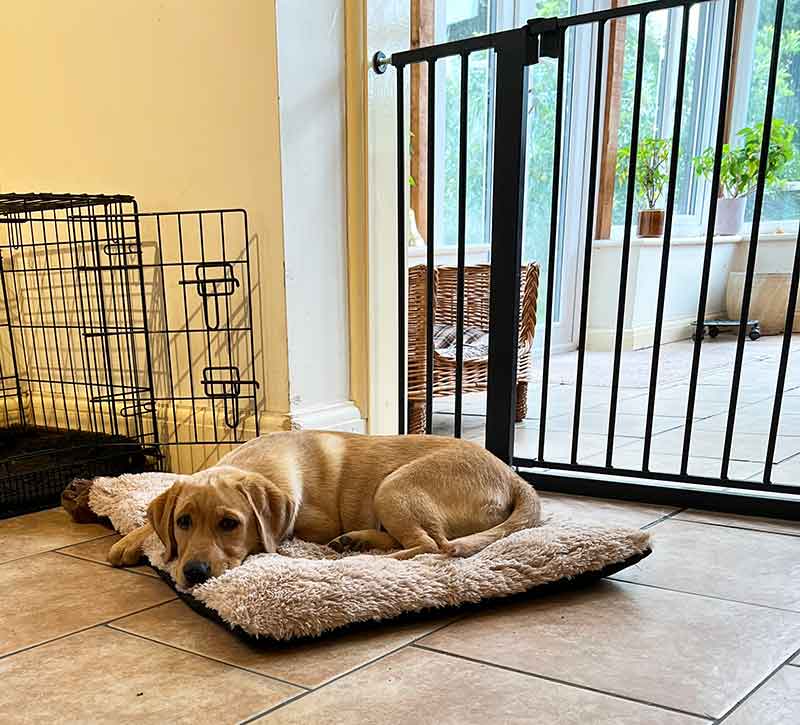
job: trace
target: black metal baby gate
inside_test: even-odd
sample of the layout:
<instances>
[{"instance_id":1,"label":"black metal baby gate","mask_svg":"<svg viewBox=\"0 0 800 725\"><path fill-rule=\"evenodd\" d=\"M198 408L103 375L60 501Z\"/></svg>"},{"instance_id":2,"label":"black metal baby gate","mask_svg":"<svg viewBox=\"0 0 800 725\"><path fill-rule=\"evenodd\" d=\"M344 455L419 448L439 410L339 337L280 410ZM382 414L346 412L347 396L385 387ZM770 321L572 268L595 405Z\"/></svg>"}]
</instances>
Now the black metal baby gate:
<instances>
[{"instance_id":1,"label":"black metal baby gate","mask_svg":"<svg viewBox=\"0 0 800 725\"><path fill-rule=\"evenodd\" d=\"M696 317L697 329L703 329L710 281L727 109L730 101L737 5L734 0L658 0L570 17L531 19L524 27L392 54L376 53L372 65L377 74L395 66L397 88L397 215L399 330L399 431L407 432L407 363L408 268L406 227L408 178L406 166L410 138L405 125L405 69L416 63L428 68L426 291L434 289L435 221L436 63L446 58L460 58L460 117L458 159L457 304L455 315L455 435L462 435L464 356L467 116L470 57L481 50L493 53L496 62L491 222L491 266L485 446L543 489L800 519L800 487L772 481L800 275L800 239L795 254L761 480L738 480L731 476L731 454L744 358L744 350L765 192L785 1L777 0L753 218L748 248L740 322L718 475L689 473L703 335L697 335L692 350L687 405L677 472L659 471L652 463L656 395L659 385L659 358L665 315L665 299L676 204L676 189L686 76L688 35L691 8L721 2L725 15L725 35L719 94L711 100L718 109L699 298ZM680 12L680 44L664 226L641 465L615 465L615 429L618 415L623 329L631 248L634 185L642 101L642 84L646 22L651 13L675 9ZM592 464L579 460L582 401L586 381L587 313L596 212L606 34L613 22L637 17L638 31L631 139L607 435L603 459ZM567 33L578 28L592 28L595 47L586 202L577 213L585 214L576 375L569 459L555 460L546 456L548 407L558 221L564 200L560 192L564 131ZM525 169L528 81L543 57L557 62L550 232L547 264L546 302L538 437L535 456L522 457L514 455ZM424 360L426 433L432 432L437 364L434 349L434 295L426 292Z\"/></svg>"},{"instance_id":2,"label":"black metal baby gate","mask_svg":"<svg viewBox=\"0 0 800 725\"><path fill-rule=\"evenodd\" d=\"M238 209L143 213L130 195L2 194L0 202L0 320L0 517L53 504L71 478L171 467L178 470L197 469L228 447L258 434L258 406L251 302L250 247L246 212Z\"/></svg>"}]
</instances>

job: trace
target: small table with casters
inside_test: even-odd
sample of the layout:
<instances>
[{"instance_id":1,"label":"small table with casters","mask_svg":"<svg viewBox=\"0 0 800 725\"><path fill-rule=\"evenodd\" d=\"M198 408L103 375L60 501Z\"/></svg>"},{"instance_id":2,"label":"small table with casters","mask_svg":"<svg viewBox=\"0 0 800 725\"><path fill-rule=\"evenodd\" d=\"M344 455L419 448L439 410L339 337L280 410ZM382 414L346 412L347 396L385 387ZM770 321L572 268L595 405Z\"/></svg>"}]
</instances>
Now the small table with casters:
<instances>
[{"instance_id":1,"label":"small table with casters","mask_svg":"<svg viewBox=\"0 0 800 725\"><path fill-rule=\"evenodd\" d=\"M740 320L705 320L702 326L701 337L703 339L707 333L711 338L716 338L723 330L733 330L738 331L740 326ZM759 320L749 320L746 324L746 334L753 341L757 340L761 336ZM697 332L692 334L692 340L696 340Z\"/></svg>"}]
</instances>

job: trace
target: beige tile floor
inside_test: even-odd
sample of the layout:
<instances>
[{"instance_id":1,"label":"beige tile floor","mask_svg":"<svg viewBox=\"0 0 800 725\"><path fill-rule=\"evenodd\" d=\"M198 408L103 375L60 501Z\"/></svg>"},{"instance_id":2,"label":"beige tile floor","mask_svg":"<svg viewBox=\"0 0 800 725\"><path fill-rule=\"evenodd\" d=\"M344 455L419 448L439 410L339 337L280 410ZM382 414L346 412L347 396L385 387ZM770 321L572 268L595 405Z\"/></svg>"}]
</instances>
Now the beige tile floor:
<instances>
[{"instance_id":1,"label":"beige tile floor","mask_svg":"<svg viewBox=\"0 0 800 725\"><path fill-rule=\"evenodd\" d=\"M800 524L643 505L545 494L544 513L597 523L647 527L654 535L655 553L641 564L587 588L460 612L368 626L311 642L254 647L193 612L144 567L119 571L104 564L105 553L116 538L97 526L73 526L59 509L0 522L0 551L14 552L0 567L0 723L176 722L197 723L273 722L280 723L492 723L674 725L717 722L738 725L792 725L800 720Z\"/></svg>"}]
</instances>

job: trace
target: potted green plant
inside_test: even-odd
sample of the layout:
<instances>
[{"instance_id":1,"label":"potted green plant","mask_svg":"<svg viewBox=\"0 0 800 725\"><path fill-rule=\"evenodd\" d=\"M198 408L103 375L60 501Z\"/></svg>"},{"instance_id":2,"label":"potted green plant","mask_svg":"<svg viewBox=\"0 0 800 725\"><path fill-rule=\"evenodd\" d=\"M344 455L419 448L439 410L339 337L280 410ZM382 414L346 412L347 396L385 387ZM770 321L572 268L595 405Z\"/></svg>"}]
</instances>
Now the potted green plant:
<instances>
[{"instance_id":1,"label":"potted green plant","mask_svg":"<svg viewBox=\"0 0 800 725\"><path fill-rule=\"evenodd\" d=\"M742 141L733 148L727 143L723 147L720 170L721 195L718 201L715 235L735 235L740 233L743 224L747 198L756 188L759 169L763 134L763 122L754 126L742 128L736 135ZM768 187L781 184L780 172L793 157L794 153L792 144L797 128L781 119L773 119L767 162L766 181ZM709 181L713 174L715 149L709 148L694 159L695 171Z\"/></svg>"},{"instance_id":2,"label":"potted green plant","mask_svg":"<svg viewBox=\"0 0 800 725\"><path fill-rule=\"evenodd\" d=\"M667 170L672 140L655 137L647 137L639 141L636 162L636 184L635 191L639 206L637 232L640 237L658 237L663 234L665 210L657 205L662 197L668 179ZM627 182L630 161L631 147L628 145L618 150L616 170L618 183L624 186Z\"/></svg>"}]
</instances>

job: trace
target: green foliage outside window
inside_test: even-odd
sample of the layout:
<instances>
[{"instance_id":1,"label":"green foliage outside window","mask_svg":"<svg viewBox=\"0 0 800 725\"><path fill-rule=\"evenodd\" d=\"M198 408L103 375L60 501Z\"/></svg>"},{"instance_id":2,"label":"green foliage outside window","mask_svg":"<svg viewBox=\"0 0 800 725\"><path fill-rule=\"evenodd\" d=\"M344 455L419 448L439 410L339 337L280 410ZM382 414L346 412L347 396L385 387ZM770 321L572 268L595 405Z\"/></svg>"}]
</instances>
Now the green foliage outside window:
<instances>
[{"instance_id":1,"label":"green foliage outside window","mask_svg":"<svg viewBox=\"0 0 800 725\"><path fill-rule=\"evenodd\" d=\"M774 116L794 125L800 124L800 0L787 0L785 4L774 110ZM756 33L746 123L751 128L763 122L773 39L776 0L760 0L756 25ZM783 184L776 184L769 188L765 198L762 221L778 221L796 219L800 214L800 193ZM800 181L800 135L795 134L791 142L793 154L781 172L783 180ZM752 221L754 202L752 196L747 208L746 219Z\"/></svg>"},{"instance_id":2,"label":"green foliage outside window","mask_svg":"<svg viewBox=\"0 0 800 725\"><path fill-rule=\"evenodd\" d=\"M755 126L741 129L736 136L741 140L733 148L728 144L724 145L721 159L720 180L724 197L731 198L748 196L755 190L759 171L764 130L764 124L760 123ZM781 175L787 165L795 156L793 143L796 132L795 126L777 118L773 120L767 159L766 180L768 187L780 186L782 180ZM708 148L694 160L695 170L708 181L712 179L715 156L715 148Z\"/></svg>"}]
</instances>

